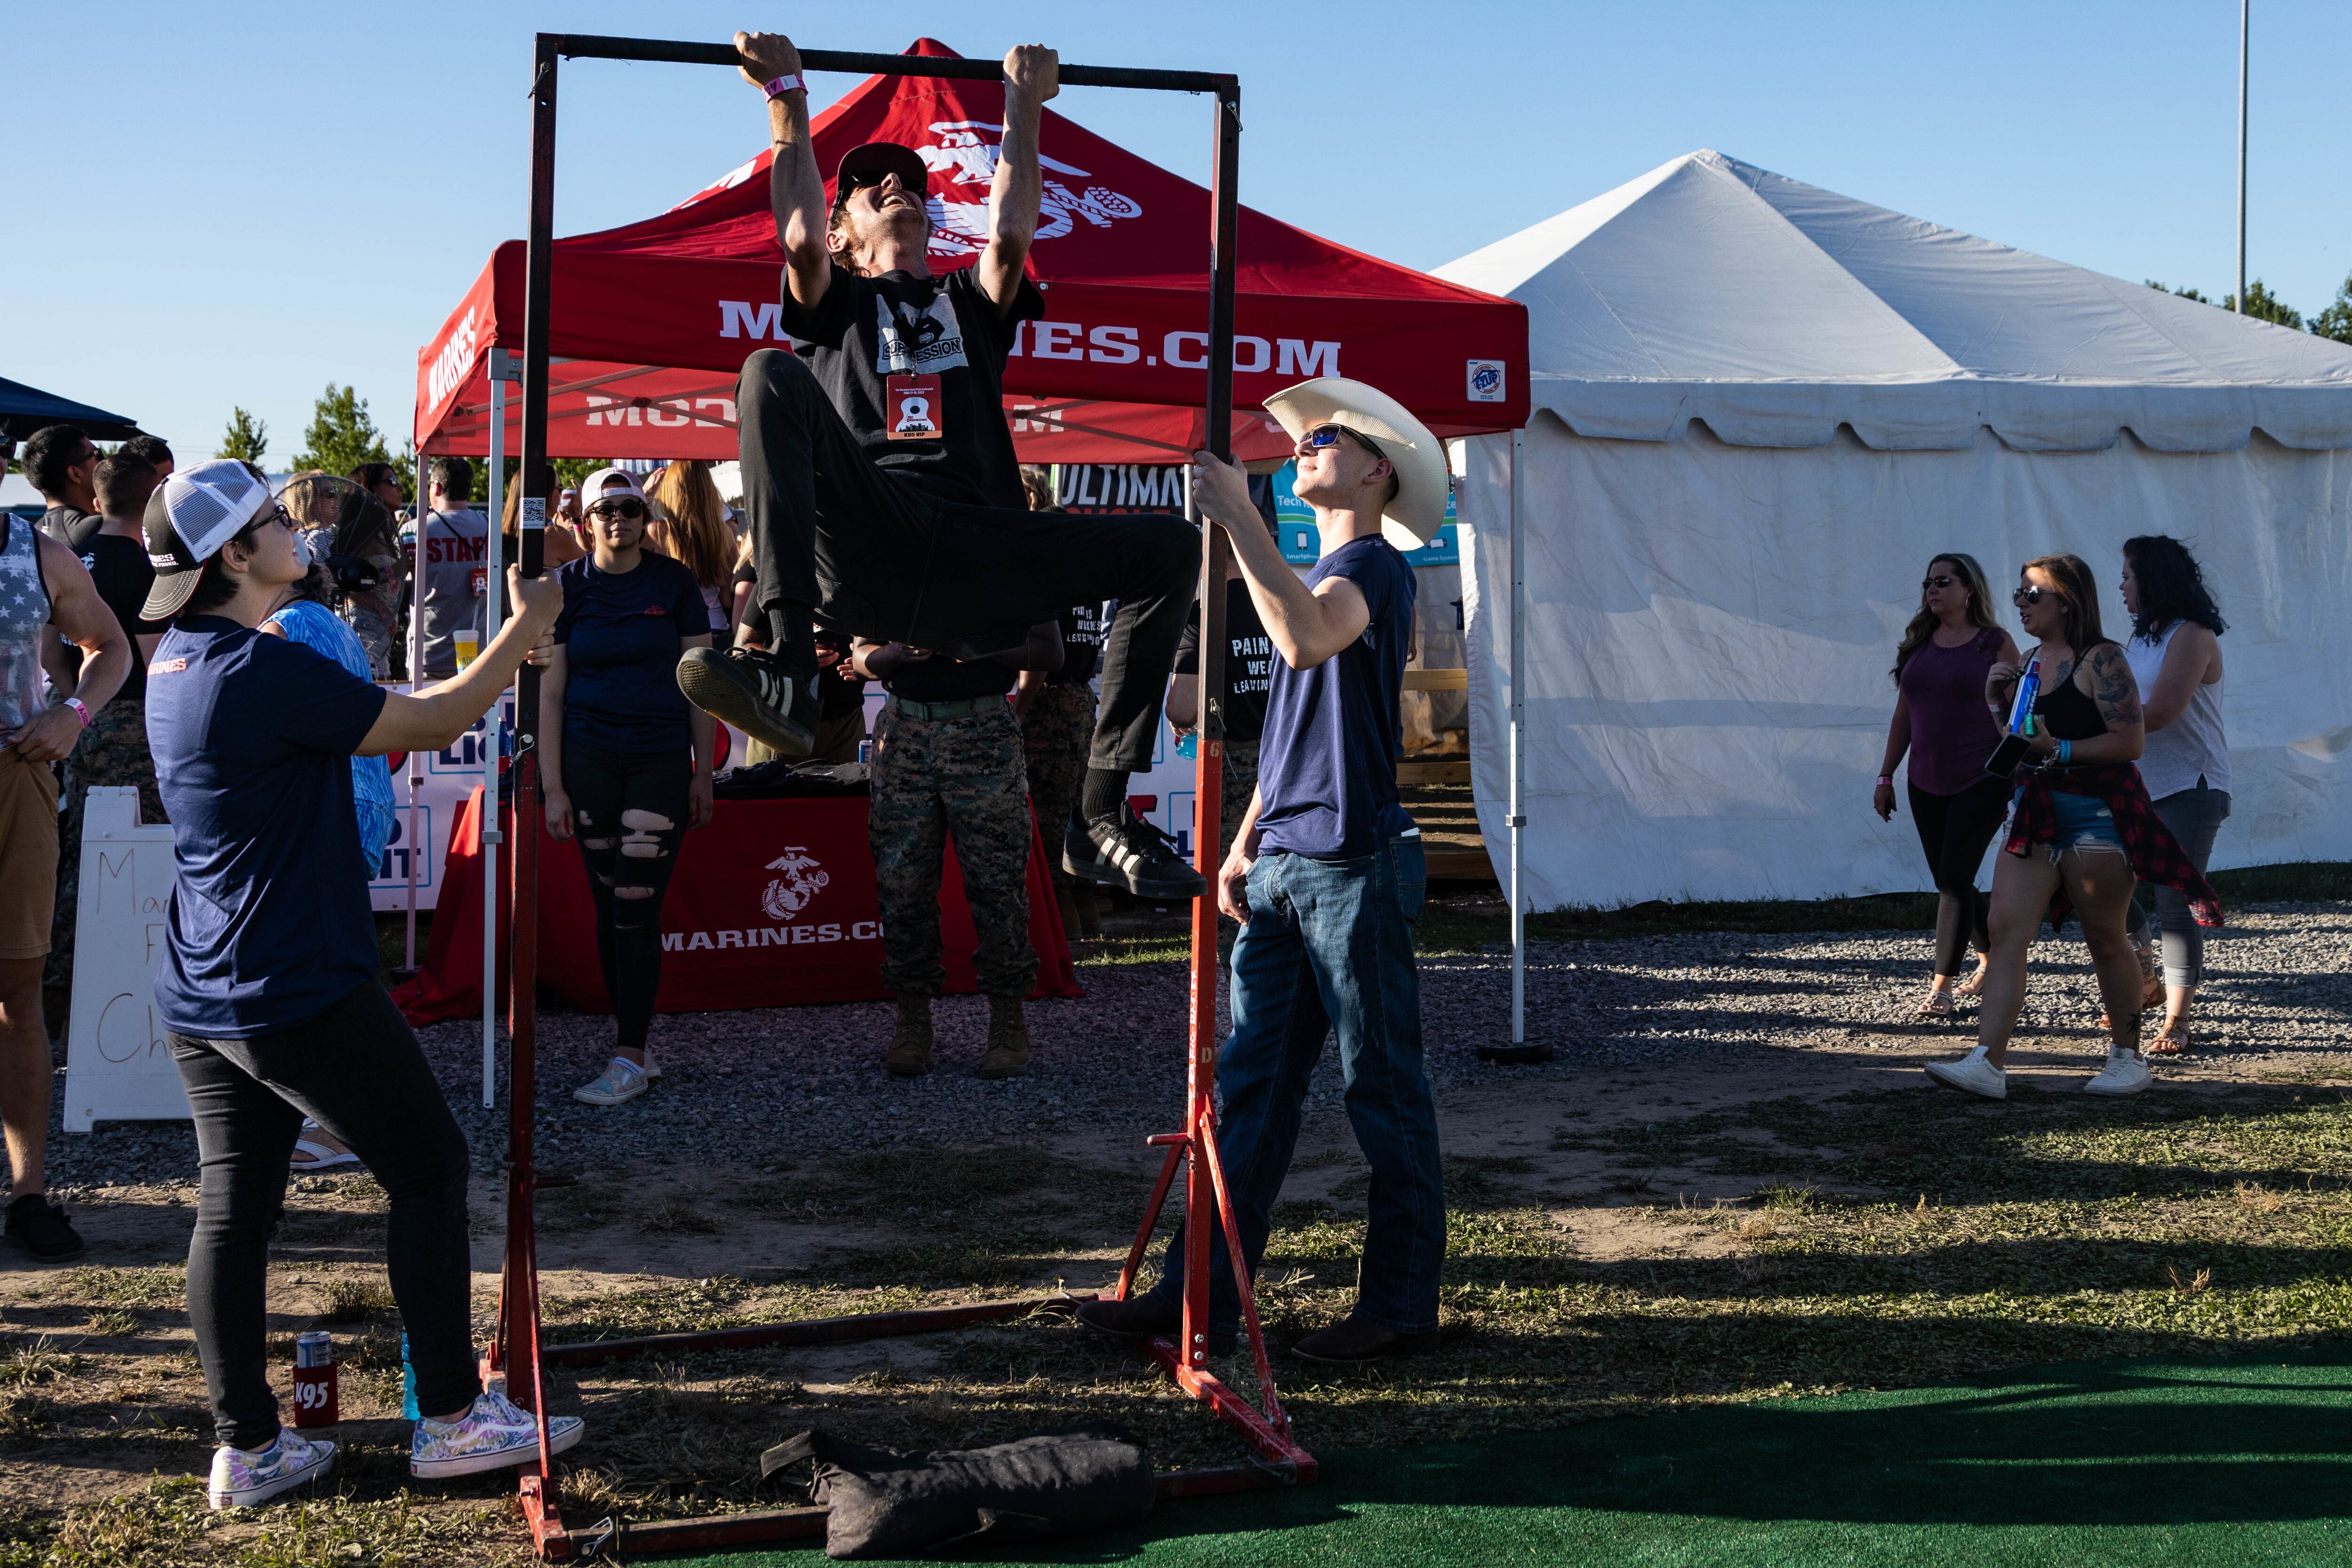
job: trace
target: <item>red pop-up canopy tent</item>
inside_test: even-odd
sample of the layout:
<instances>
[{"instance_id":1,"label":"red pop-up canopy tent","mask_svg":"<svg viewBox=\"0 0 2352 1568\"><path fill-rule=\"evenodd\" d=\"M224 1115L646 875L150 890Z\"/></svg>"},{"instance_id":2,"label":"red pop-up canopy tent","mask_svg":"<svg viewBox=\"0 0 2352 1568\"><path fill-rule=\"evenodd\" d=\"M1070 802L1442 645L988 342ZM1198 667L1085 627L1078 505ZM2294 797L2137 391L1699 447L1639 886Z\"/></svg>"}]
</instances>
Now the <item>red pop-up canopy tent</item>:
<instances>
[{"instance_id":1,"label":"red pop-up canopy tent","mask_svg":"<svg viewBox=\"0 0 2352 1568\"><path fill-rule=\"evenodd\" d=\"M1040 135L1045 195L1027 268L1046 297L1046 319L1024 324L1005 375L1008 411L1020 455L1030 462L1172 462L1204 443L1208 193L1046 110ZM677 207L647 221L554 244L549 454L555 456L735 457L734 379L749 352L788 340L781 323L781 269L763 152ZM1257 410L1263 397L1313 375L1346 375L1382 387L1444 435L1517 429L1528 417L1526 308L1365 256L1244 208L1239 227L1234 450L1243 459L1280 455L1288 444ZM935 78L871 77L814 120L817 163L826 173L850 146L884 139L916 147L929 168L934 270L968 265L986 235L986 204L1002 134L1002 87ZM428 454L488 451L489 350L522 348L525 246L505 243L419 360L416 444ZM520 450L520 406L510 402L505 452ZM953 55L926 37L908 54Z\"/></svg>"}]
</instances>

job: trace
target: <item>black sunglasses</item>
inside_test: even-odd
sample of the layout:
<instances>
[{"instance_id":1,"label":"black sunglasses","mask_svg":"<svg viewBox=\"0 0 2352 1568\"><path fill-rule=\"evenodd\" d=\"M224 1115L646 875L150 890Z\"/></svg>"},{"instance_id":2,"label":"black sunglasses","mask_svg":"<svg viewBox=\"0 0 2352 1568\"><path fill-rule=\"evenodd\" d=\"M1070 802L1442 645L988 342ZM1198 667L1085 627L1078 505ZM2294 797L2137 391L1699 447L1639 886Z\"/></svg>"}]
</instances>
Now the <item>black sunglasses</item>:
<instances>
[{"instance_id":1,"label":"black sunglasses","mask_svg":"<svg viewBox=\"0 0 2352 1568\"><path fill-rule=\"evenodd\" d=\"M1334 444L1343 434L1377 459L1385 459L1385 454L1371 441L1354 430L1334 424L1328 423L1311 428L1300 438L1310 449L1322 449Z\"/></svg>"},{"instance_id":2,"label":"black sunglasses","mask_svg":"<svg viewBox=\"0 0 2352 1568\"><path fill-rule=\"evenodd\" d=\"M862 189L879 186L887 177L898 172L888 170L862 170L845 172L838 180L840 193L845 194ZM927 182L920 185L908 185L900 175L902 186L912 194L920 195L927 187Z\"/></svg>"},{"instance_id":3,"label":"black sunglasses","mask_svg":"<svg viewBox=\"0 0 2352 1568\"><path fill-rule=\"evenodd\" d=\"M2012 594L2012 601L2018 608L2027 608L2038 603L2042 598L2055 591L2034 586L2019 588Z\"/></svg>"},{"instance_id":4,"label":"black sunglasses","mask_svg":"<svg viewBox=\"0 0 2352 1568\"><path fill-rule=\"evenodd\" d=\"M1958 580L1950 575L1935 575L1924 579L1922 584L1923 591L1951 587Z\"/></svg>"},{"instance_id":5,"label":"black sunglasses","mask_svg":"<svg viewBox=\"0 0 2352 1568\"><path fill-rule=\"evenodd\" d=\"M637 520L647 517L646 509L639 501L625 498L614 501L601 501L590 508L591 515L624 520Z\"/></svg>"}]
</instances>

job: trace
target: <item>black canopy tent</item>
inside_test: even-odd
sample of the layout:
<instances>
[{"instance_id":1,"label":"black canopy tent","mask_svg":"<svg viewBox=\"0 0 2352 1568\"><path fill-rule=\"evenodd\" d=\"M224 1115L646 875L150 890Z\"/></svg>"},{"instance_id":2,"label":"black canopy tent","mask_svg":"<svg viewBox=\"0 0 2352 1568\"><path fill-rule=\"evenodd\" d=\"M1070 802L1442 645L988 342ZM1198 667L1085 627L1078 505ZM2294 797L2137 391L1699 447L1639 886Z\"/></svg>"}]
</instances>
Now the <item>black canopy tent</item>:
<instances>
[{"instance_id":1,"label":"black canopy tent","mask_svg":"<svg viewBox=\"0 0 2352 1568\"><path fill-rule=\"evenodd\" d=\"M79 427L91 440L120 441L142 434L134 420L5 379L0 379L0 435L19 443L45 425L66 423Z\"/></svg>"}]
</instances>

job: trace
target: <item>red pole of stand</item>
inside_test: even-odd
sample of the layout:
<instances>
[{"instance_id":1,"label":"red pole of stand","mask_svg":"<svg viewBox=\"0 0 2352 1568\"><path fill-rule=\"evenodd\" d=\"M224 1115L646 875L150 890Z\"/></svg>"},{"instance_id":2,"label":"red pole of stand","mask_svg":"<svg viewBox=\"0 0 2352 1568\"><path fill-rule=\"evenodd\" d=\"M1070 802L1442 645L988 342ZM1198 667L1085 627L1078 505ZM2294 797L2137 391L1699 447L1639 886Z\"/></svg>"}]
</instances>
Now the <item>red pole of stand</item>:
<instances>
[{"instance_id":1,"label":"red pole of stand","mask_svg":"<svg viewBox=\"0 0 2352 1568\"><path fill-rule=\"evenodd\" d=\"M542 1556L570 1555L552 1480L535 1252L533 1133L535 1108L535 1000L541 802L537 737L540 716L540 672L526 663L518 674L513 781L513 900L509 1013L509 1140L506 1164L507 1233L494 1362L508 1374L509 1396L522 1396L535 1416L540 1452L539 1474L520 1477L520 1500ZM559 37L541 33L535 39L531 107L531 175L527 254L522 436L520 470L520 571L526 579L543 575L551 299L552 214Z\"/></svg>"}]
</instances>

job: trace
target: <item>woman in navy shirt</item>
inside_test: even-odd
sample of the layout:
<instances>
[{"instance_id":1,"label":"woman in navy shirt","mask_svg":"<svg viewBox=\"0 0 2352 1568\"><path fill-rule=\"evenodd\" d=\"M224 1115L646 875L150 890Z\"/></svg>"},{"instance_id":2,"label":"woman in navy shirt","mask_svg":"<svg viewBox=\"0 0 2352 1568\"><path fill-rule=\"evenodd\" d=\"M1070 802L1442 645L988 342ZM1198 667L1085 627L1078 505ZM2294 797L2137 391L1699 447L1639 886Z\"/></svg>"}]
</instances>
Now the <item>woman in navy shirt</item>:
<instances>
[{"instance_id":1,"label":"woman in navy shirt","mask_svg":"<svg viewBox=\"0 0 2352 1568\"><path fill-rule=\"evenodd\" d=\"M710 646L711 626L702 591L687 566L645 547L650 510L635 477L607 467L583 486L593 552L562 569L566 604L554 630L555 652L541 685L547 822L555 838L577 838L594 900L599 964L618 1028L615 1052L604 1072L573 1093L582 1103L613 1105L636 1096L657 1072L646 1049L661 970L659 909L685 827L704 827L711 818L715 719L685 700L675 675L683 650Z\"/></svg>"},{"instance_id":2,"label":"woman in navy shirt","mask_svg":"<svg viewBox=\"0 0 2352 1568\"><path fill-rule=\"evenodd\" d=\"M360 1156L386 1191L389 1284L407 1331L421 1418L412 1434L411 1473L434 1479L537 1461L533 1418L480 1384L472 1343L467 1144L413 1032L375 978L380 964L365 879L356 873L352 757L447 747L484 713L556 620L562 591L552 580L512 580L519 613L465 674L416 696L391 694L307 647L258 630L285 591L309 570L285 511L251 465L219 459L177 472L152 494L142 520L149 557L158 570L143 614L170 622L150 664L145 717L161 794L173 828L176 878L155 987L158 1011L194 1117L202 1178L185 1291L218 1437L208 1495L215 1509L255 1504L320 1475L333 1462L335 1444L281 1428L266 1359L268 1248L305 1114ZM578 1418L551 1421L551 1448L564 1450L580 1440Z\"/></svg>"}]
</instances>

